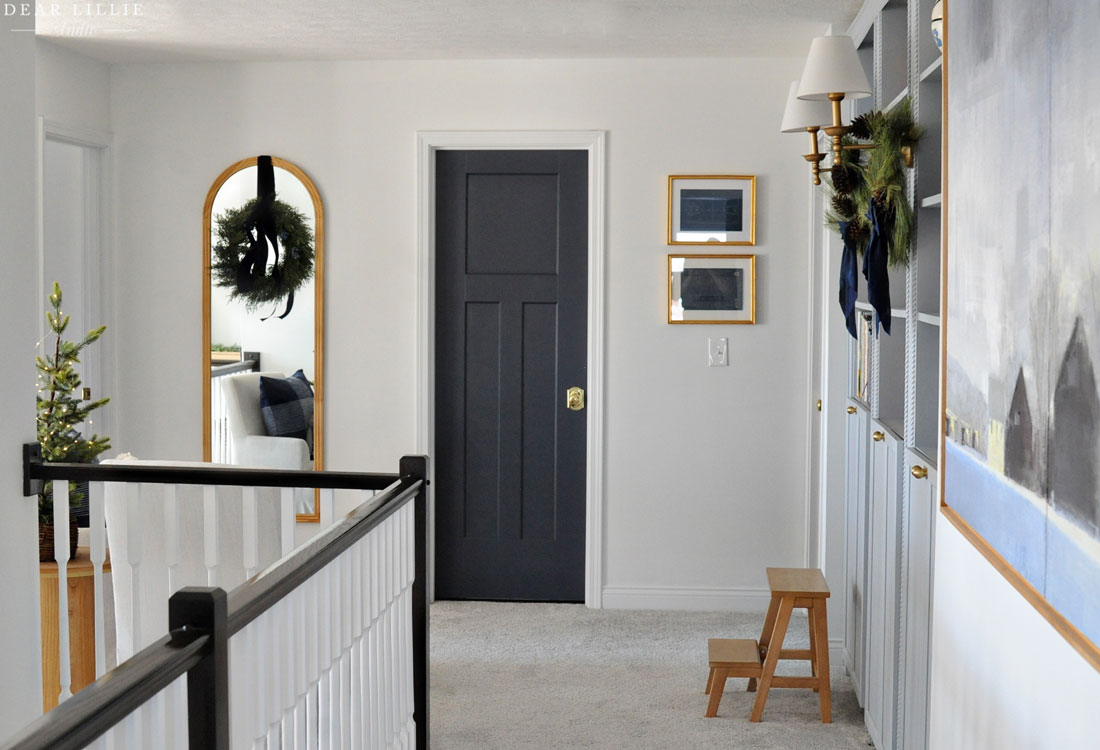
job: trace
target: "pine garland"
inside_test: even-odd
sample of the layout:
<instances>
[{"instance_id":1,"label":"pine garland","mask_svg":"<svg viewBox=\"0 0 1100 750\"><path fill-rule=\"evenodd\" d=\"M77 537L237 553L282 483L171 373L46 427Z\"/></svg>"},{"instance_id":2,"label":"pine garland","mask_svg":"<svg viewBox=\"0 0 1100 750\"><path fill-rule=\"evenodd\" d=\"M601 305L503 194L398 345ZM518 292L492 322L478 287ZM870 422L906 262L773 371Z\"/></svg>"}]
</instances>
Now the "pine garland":
<instances>
[{"instance_id":1,"label":"pine garland","mask_svg":"<svg viewBox=\"0 0 1100 750\"><path fill-rule=\"evenodd\" d=\"M274 203L275 225L280 247L277 273L264 274L246 293L237 288L237 271L241 261L250 248L249 236L255 230L248 222L257 199L252 199L239 208L230 208L215 218L217 238L212 251L211 268L213 283L217 286L230 290L230 299L243 301L247 310L251 312L263 304L275 303L301 288L313 275L314 251L313 236L304 214L288 204L276 199Z\"/></svg>"},{"instance_id":2,"label":"pine garland","mask_svg":"<svg viewBox=\"0 0 1100 750\"><path fill-rule=\"evenodd\" d=\"M847 222L848 240L862 255L870 234L870 227L866 218L872 199L882 227L886 230L888 264L892 267L907 265L911 250L914 219L912 207L907 196L904 158L901 152L903 146L913 147L924 132L913 120L910 98L906 98L888 112L874 111L855 118L852 123L850 134L844 138L845 145L871 140L876 146L867 150L869 154L866 164L861 163L861 150L843 150L841 162L833 167L831 207L826 214L826 223L840 233L841 222Z\"/></svg>"},{"instance_id":3,"label":"pine garland","mask_svg":"<svg viewBox=\"0 0 1100 750\"><path fill-rule=\"evenodd\" d=\"M36 356L36 366L38 373L36 403L36 432L44 462L88 463L110 448L109 438L94 434L89 438L83 438L77 427L87 419L89 414L109 402L109 397L87 402L81 398L81 378L73 366L80 363L79 354L84 348L98 340L106 330L106 326L101 326L88 332L80 342L65 341L62 336L69 323L70 316L62 312L62 290L56 281L48 300L53 310L46 313L48 325L55 338L52 355ZM47 500L52 483L46 483L45 494L39 495L39 517L41 523L50 523L53 514L52 501ZM70 503L74 505L81 499L79 493L71 492Z\"/></svg>"}]
</instances>

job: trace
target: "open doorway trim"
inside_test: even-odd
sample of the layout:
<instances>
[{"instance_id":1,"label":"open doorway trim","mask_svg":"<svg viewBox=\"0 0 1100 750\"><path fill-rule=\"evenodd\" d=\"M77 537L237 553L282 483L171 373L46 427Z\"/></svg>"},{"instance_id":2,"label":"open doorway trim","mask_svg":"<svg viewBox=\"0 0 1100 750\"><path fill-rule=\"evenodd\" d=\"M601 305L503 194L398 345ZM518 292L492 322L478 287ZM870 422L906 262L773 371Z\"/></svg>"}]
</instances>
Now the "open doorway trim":
<instances>
[{"instance_id":1,"label":"open doorway trim","mask_svg":"<svg viewBox=\"0 0 1100 750\"><path fill-rule=\"evenodd\" d=\"M117 330L112 295L105 292L105 284L109 285L113 274L114 258L112 249L115 228L113 222L113 134L108 131L70 125L41 116L37 117L36 193L36 268L38 311L47 308L46 250L45 243L46 201L45 154L47 140L70 144L84 148L85 166L85 182L83 189L84 236L82 245L84 257L82 284L85 290L83 315L86 322L96 321L107 325L109 330ZM114 337L107 336L98 344L98 351L88 350L84 367L93 369L94 375L84 377L104 395L118 392ZM111 436L116 426L109 409L97 416L97 432ZM43 341L46 335L45 315L38 316L38 341Z\"/></svg>"},{"instance_id":2,"label":"open doorway trim","mask_svg":"<svg viewBox=\"0 0 1100 750\"><path fill-rule=\"evenodd\" d=\"M417 396L417 451L434 457L434 405L435 225L435 151L446 150L583 150L588 151L588 267L587 434L585 580L585 605L591 608L602 608L603 563L604 369L604 301L606 153L606 133L602 131L422 131L417 134L418 179ZM434 493L429 494L428 522L431 541L428 553L429 590L434 600L434 542L435 528Z\"/></svg>"}]
</instances>

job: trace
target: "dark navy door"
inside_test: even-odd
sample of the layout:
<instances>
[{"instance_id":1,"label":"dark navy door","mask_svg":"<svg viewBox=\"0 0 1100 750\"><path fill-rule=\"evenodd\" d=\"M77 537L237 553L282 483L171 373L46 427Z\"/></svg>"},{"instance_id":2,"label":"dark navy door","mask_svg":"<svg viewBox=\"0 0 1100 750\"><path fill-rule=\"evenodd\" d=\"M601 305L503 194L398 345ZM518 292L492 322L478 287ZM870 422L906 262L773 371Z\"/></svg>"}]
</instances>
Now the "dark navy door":
<instances>
[{"instance_id":1,"label":"dark navy door","mask_svg":"<svg viewBox=\"0 0 1100 750\"><path fill-rule=\"evenodd\" d=\"M567 389L587 386L587 151L439 151L436 158L436 426L436 598L547 601L584 601L586 411L567 408Z\"/></svg>"}]
</instances>

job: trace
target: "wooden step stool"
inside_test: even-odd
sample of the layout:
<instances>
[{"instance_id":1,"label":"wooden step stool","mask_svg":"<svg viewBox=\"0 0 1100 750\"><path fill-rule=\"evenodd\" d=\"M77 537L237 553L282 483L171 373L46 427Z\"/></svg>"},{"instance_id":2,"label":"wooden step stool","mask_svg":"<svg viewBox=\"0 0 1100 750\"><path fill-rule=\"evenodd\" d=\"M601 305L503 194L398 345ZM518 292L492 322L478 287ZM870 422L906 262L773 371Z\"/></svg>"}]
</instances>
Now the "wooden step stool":
<instances>
[{"instance_id":1,"label":"wooden step stool","mask_svg":"<svg viewBox=\"0 0 1100 750\"><path fill-rule=\"evenodd\" d=\"M770 688L808 688L818 693L822 723L831 723L831 705L829 651L826 602L830 594L825 578L819 569L801 568L766 568L771 598L759 644L764 660L756 698L750 718L751 722L760 722ZM792 613L797 608L807 609L810 648L806 650L791 650L782 648ZM811 677L775 676L776 665L781 658L810 661Z\"/></svg>"},{"instance_id":2,"label":"wooden step stool","mask_svg":"<svg viewBox=\"0 0 1100 750\"><path fill-rule=\"evenodd\" d=\"M723 694L726 679L730 677L749 678L747 692L755 692L757 680L762 674L762 666L760 652L757 641L749 639L734 639L712 638L708 640L709 663L710 669L705 692L711 696L704 716L715 717Z\"/></svg>"}]
</instances>

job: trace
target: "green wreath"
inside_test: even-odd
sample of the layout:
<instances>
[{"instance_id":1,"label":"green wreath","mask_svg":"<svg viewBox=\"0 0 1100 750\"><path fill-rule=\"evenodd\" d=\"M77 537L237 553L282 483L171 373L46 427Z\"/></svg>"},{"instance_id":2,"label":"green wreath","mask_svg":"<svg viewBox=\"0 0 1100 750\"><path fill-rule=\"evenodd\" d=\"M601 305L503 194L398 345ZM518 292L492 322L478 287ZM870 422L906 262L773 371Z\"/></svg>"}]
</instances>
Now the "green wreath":
<instances>
[{"instance_id":1,"label":"green wreath","mask_svg":"<svg viewBox=\"0 0 1100 750\"><path fill-rule=\"evenodd\" d=\"M914 121L910 101L907 97L888 112L874 111L854 118L849 136L844 137L844 145L858 145L861 140L874 142L866 164L861 163L862 150L843 150L840 162L831 169L832 186L831 209L826 215L826 224L841 234L840 223L847 222L846 240L862 254L870 237L871 228L867 216L872 199L886 237L888 266L895 267L907 265L911 250L914 221L913 209L906 193L906 175L902 148L914 146L924 132Z\"/></svg>"},{"instance_id":2,"label":"green wreath","mask_svg":"<svg viewBox=\"0 0 1100 750\"><path fill-rule=\"evenodd\" d=\"M254 198L238 208L230 208L215 218L216 238L212 252L211 269L214 285L230 290L230 299L242 301L250 312L262 305L274 303L299 289L314 275L314 237L304 214L288 204L279 200L274 201L275 228L279 244L278 264L279 274L266 273L255 281L247 292L239 291L237 283L237 274L242 258L250 250L250 236L254 229L248 222L258 198Z\"/></svg>"}]
</instances>

